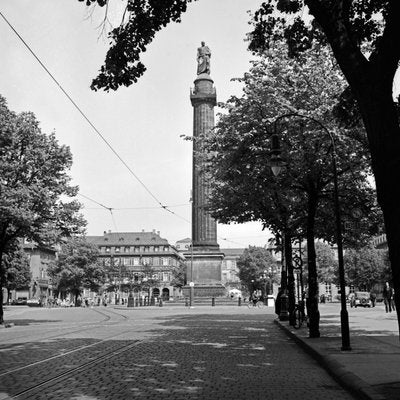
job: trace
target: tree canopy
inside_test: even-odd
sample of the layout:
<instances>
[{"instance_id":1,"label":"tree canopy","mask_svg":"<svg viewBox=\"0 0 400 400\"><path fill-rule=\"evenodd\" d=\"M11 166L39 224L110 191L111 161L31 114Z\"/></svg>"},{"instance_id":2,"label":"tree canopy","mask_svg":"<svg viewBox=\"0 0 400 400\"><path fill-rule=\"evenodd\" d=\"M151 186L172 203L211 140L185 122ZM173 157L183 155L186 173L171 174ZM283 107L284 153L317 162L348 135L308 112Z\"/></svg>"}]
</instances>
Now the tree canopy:
<instances>
[{"instance_id":1,"label":"tree canopy","mask_svg":"<svg viewBox=\"0 0 400 400\"><path fill-rule=\"evenodd\" d=\"M140 78L147 69L140 59L141 54L146 51L146 47L151 43L156 33L163 28L170 22L180 22L182 13L186 12L187 4L192 0L149 0L141 1L127 0L120 25L114 28L109 32L110 46L106 56L104 64L100 69L99 75L92 81L91 88L94 90L103 89L107 91L112 90L116 90L121 86L129 86ZM105 6L105 13L107 13L109 2L108 0L78 0L85 1L87 6L96 3L101 7Z\"/></svg>"},{"instance_id":2,"label":"tree canopy","mask_svg":"<svg viewBox=\"0 0 400 400\"><path fill-rule=\"evenodd\" d=\"M99 250L96 246L87 242L84 238L78 237L73 237L68 240L62 245L58 260L50 264L47 272L53 283L59 293L70 293L74 296L76 305L76 300L84 288L90 289L96 292L104 284L106 276L103 266L98 261Z\"/></svg>"},{"instance_id":3,"label":"tree canopy","mask_svg":"<svg viewBox=\"0 0 400 400\"><path fill-rule=\"evenodd\" d=\"M337 262L335 259L334 252L331 246L324 242L318 241L316 244L316 248L318 271L318 278L319 282L324 283L338 283L338 272L337 274L338 267Z\"/></svg>"},{"instance_id":4,"label":"tree canopy","mask_svg":"<svg viewBox=\"0 0 400 400\"><path fill-rule=\"evenodd\" d=\"M78 188L71 185L68 172L72 164L72 157L69 147L58 144L54 133L47 135L41 132L38 122L33 113L25 112L17 114L9 110L5 99L0 96L0 274L1 278L0 287L4 287L5 269L6 265L2 263L3 255L12 253L17 245L19 239L24 238L37 243L51 245L61 237L81 232L86 224L83 218L79 213L80 205L76 200L67 201L76 195ZM0 324L3 320L2 302L0 300Z\"/></svg>"},{"instance_id":5,"label":"tree canopy","mask_svg":"<svg viewBox=\"0 0 400 400\"><path fill-rule=\"evenodd\" d=\"M21 289L25 289L29 286L31 279L32 274L30 268L29 258L22 248L19 246L13 251L3 255L4 273L5 273L4 286L9 293L12 290Z\"/></svg>"},{"instance_id":6,"label":"tree canopy","mask_svg":"<svg viewBox=\"0 0 400 400\"><path fill-rule=\"evenodd\" d=\"M270 271L276 271L277 262L269 250L264 248L251 246L247 249L245 249L243 253L237 261L238 272L238 276L243 286L247 288L248 292L252 293L260 278L265 275L270 275Z\"/></svg>"},{"instance_id":7,"label":"tree canopy","mask_svg":"<svg viewBox=\"0 0 400 400\"><path fill-rule=\"evenodd\" d=\"M202 149L211 188L210 197L210 208L216 218L225 223L259 220L275 232L280 232L289 226L293 233L304 237L307 218L307 197L313 195L319 204L317 218L317 236L335 242L335 226L332 220L333 210L332 206L333 176L331 156L331 144L325 131L311 120L299 118L294 114L320 119L335 135L341 199L344 215L351 219L351 209L361 208L361 217L371 219L376 211L375 194L367 179L369 168L368 154L365 147L365 134L360 128L340 129L332 111L334 102L342 92L345 82L327 48L318 46L306 51L300 59L291 59L284 51L281 43L277 42L254 62L250 71L240 80L244 86L243 97L232 96L226 104L220 104L227 111L221 114L215 130L204 135ZM278 133L283 156L287 164L286 169L278 177L274 177L269 166L271 140L273 133ZM282 119L275 125L277 116L288 114L288 118ZM348 235L348 241L355 240Z\"/></svg>"},{"instance_id":8,"label":"tree canopy","mask_svg":"<svg viewBox=\"0 0 400 400\"><path fill-rule=\"evenodd\" d=\"M72 164L72 156L69 148L63 145L59 145L54 134L47 135L41 132L39 124L32 112L25 112L17 115L8 109L4 98L0 96L0 194L0 253L4 253L15 244L16 240L20 238L25 238L38 243L53 243L57 238L81 232L85 225L85 221L79 213L80 205L77 201L66 202L67 197L73 197L77 194L78 188L70 185L70 178L68 171Z\"/></svg>"},{"instance_id":9,"label":"tree canopy","mask_svg":"<svg viewBox=\"0 0 400 400\"><path fill-rule=\"evenodd\" d=\"M389 271L389 267L386 261L386 252L382 250L377 249L370 245L369 245L359 249L351 249L347 250L344 257L345 267L345 271L348 279L348 283L354 286L360 290L370 291L375 284L382 283L388 280Z\"/></svg>"}]
</instances>

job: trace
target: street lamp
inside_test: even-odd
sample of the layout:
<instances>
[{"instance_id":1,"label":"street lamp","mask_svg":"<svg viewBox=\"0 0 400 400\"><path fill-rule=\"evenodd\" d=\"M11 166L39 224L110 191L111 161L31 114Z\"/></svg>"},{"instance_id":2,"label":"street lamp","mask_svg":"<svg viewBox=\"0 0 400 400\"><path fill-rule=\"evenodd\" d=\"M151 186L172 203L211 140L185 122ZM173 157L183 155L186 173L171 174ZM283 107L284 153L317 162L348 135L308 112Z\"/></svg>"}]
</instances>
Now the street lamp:
<instances>
[{"instance_id":1,"label":"street lamp","mask_svg":"<svg viewBox=\"0 0 400 400\"><path fill-rule=\"evenodd\" d=\"M311 117L295 113L289 113L277 117L274 122L274 132L272 136L272 147L270 165L275 176L279 174L283 166L283 161L280 157L281 151L279 144L279 140L276 127L278 121L284 118L295 117L307 119L314 122L321 127L324 132L326 132L330 139L332 151L331 150L333 171L334 189L334 205L336 225L336 238L338 251L339 276L341 295L341 322L342 350L351 350L350 341L348 313L346 306L345 280L344 271L343 251L342 240L341 217L340 210L337 171L335 138L332 133L319 121Z\"/></svg>"},{"instance_id":2,"label":"street lamp","mask_svg":"<svg viewBox=\"0 0 400 400\"><path fill-rule=\"evenodd\" d=\"M131 269L129 277L130 279L130 289L128 298L128 302L127 307L134 307L134 303L133 288L133 272Z\"/></svg>"}]
</instances>

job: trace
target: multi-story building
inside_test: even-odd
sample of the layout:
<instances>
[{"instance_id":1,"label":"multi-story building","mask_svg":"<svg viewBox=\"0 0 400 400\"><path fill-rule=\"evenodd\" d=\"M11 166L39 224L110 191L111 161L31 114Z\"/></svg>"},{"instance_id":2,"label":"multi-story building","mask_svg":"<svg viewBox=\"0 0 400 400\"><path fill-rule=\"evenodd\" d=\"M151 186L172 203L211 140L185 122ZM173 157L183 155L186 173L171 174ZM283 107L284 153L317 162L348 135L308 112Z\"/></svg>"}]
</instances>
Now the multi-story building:
<instances>
[{"instance_id":1,"label":"multi-story building","mask_svg":"<svg viewBox=\"0 0 400 400\"><path fill-rule=\"evenodd\" d=\"M145 232L143 229L141 232L106 232L101 236L86 236L87 241L94 244L98 247L100 252L99 256L101 261L109 273L110 279L110 283L114 283L117 287L122 285L126 286L130 284L136 288L137 284L152 280L158 283L153 287L149 288L148 297L167 299L181 297L181 290L172 285L173 276L171 271L176 268L184 261L183 257L174 246L170 245L166 239L160 237L160 231ZM114 295L117 300L120 296L123 299L127 297L127 293L118 293L118 289ZM139 296L137 289L134 289Z\"/></svg>"},{"instance_id":2,"label":"multi-story building","mask_svg":"<svg viewBox=\"0 0 400 400\"><path fill-rule=\"evenodd\" d=\"M31 275L31 280L27 287L18 289L13 291L11 300L22 299L20 298L28 299L35 298L39 299L44 303L48 297L52 296L53 292L51 282L47 274L48 264L52 261L56 260L57 254L56 249L52 246L45 246L23 239L21 245L29 260Z\"/></svg>"},{"instance_id":3,"label":"multi-story building","mask_svg":"<svg viewBox=\"0 0 400 400\"><path fill-rule=\"evenodd\" d=\"M221 249L221 252L224 253L224 258L222 262L221 275L221 281L225 286L228 290L233 289L240 289L241 287L240 278L239 280L238 273L239 271L237 265L237 261L243 253L244 248L228 248L226 249Z\"/></svg>"}]
</instances>

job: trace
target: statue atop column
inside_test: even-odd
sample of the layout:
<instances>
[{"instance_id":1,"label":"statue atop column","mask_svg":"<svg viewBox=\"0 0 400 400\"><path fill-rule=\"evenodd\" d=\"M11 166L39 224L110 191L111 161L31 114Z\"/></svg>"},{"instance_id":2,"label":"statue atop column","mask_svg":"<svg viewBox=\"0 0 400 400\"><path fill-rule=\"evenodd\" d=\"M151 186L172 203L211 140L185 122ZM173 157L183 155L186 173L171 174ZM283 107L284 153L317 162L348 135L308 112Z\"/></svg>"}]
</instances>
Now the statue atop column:
<instances>
[{"instance_id":1,"label":"statue atop column","mask_svg":"<svg viewBox=\"0 0 400 400\"><path fill-rule=\"evenodd\" d=\"M199 75L203 73L210 74L210 64L211 52L208 46L206 46L204 41L201 42L201 47L198 48L197 53L197 60L198 64L197 71L197 75Z\"/></svg>"}]
</instances>

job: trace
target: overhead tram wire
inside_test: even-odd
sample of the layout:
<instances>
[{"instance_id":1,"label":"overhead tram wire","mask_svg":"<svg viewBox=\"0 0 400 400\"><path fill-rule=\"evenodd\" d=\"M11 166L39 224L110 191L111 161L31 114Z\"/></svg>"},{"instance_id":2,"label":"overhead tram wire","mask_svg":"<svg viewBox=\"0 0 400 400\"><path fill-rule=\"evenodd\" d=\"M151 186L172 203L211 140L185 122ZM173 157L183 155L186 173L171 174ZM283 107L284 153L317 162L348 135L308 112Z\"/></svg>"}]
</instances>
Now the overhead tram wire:
<instances>
[{"instance_id":1,"label":"overhead tram wire","mask_svg":"<svg viewBox=\"0 0 400 400\"><path fill-rule=\"evenodd\" d=\"M85 114L77 104L61 85L54 76L34 52L27 43L8 20L0 10L0 14L3 19L24 45L50 77L68 99L72 103L75 108L107 146L121 162L127 169L131 174L140 184L157 203L166 211L186 221L186 219L168 208L168 206L162 204L160 200L155 196L145 184L134 172L130 167L112 146Z\"/></svg>"},{"instance_id":2,"label":"overhead tram wire","mask_svg":"<svg viewBox=\"0 0 400 400\"><path fill-rule=\"evenodd\" d=\"M116 225L113 213L112 211L118 210L122 210L135 209L133 210L140 209L158 209L161 207L155 207L147 208L143 207L135 208L118 208L108 207L97 201L87 196L80 193L77 194L82 197L99 205L100 207L105 209L111 213L112 219L115 227L116 229ZM241 243L230 240L227 238L218 237L218 239L223 241L242 246L246 247L248 246ZM184 206L188 204L181 204L179 205L175 205L178 206ZM183 219L189 223L191 222L185 219ZM118 231L118 229L115 230ZM172 207L174 206L169 206Z\"/></svg>"},{"instance_id":3,"label":"overhead tram wire","mask_svg":"<svg viewBox=\"0 0 400 400\"><path fill-rule=\"evenodd\" d=\"M191 224L191 222L168 208L172 206L163 205L159 199L155 196L140 178L139 178L125 161L111 145L81 109L78 105L66 91L54 76L39 58L13 26L0 10L0 15L6 23L33 56L41 66L63 93L75 108L107 146L127 169L130 173L159 205L157 208L161 208L179 218ZM111 214L115 226L115 220L112 212L113 208L107 207L88 197L80 194L81 196L86 198L101 206L103 208L108 210ZM232 242L225 238L219 238L222 240L236 244L240 243Z\"/></svg>"}]
</instances>

